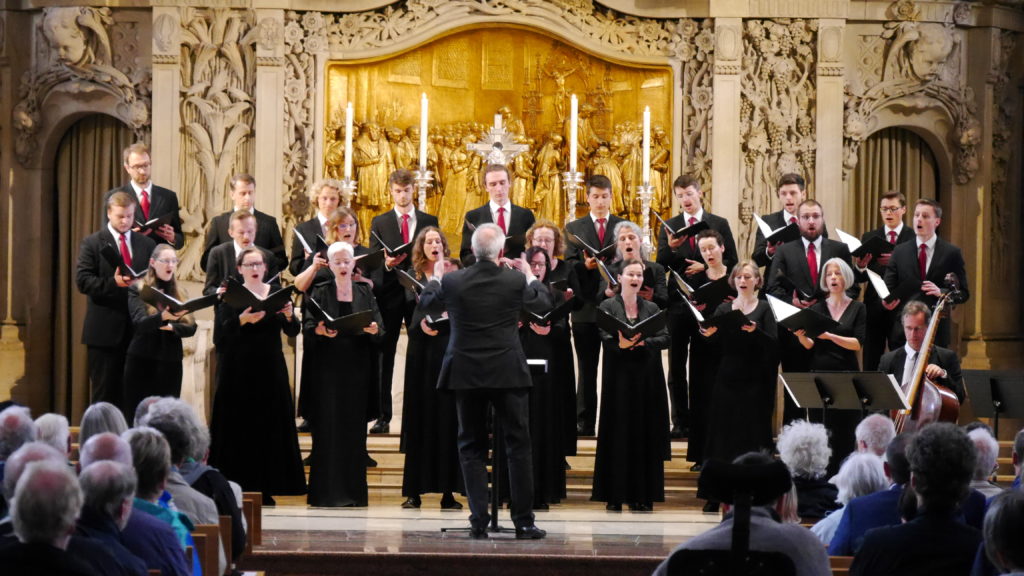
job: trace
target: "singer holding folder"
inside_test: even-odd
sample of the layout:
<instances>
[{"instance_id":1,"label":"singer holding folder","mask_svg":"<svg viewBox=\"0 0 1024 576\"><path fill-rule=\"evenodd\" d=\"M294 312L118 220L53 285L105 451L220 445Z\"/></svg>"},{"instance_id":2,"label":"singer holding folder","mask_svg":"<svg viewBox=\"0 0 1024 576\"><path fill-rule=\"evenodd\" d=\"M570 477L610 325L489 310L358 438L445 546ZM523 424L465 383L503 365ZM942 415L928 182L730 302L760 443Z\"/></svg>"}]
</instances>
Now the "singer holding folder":
<instances>
[{"instance_id":1,"label":"singer holding folder","mask_svg":"<svg viewBox=\"0 0 1024 576\"><path fill-rule=\"evenodd\" d=\"M347 507L365 507L369 501L366 474L366 423L375 416L369 413L370 395L373 389L374 343L382 337L382 320L372 291L367 284L352 281L355 270L353 245L338 241L328 248L328 259L332 280L315 286L306 295L325 313L336 319L367 310L373 311L373 320L360 328L333 330L326 325L324 319L312 314L305 314L303 325L305 339L315 341L315 357L308 362L309 378L315 396L307 399L314 445L311 454L308 504L312 506ZM339 378L339 370L344 370L344 377Z\"/></svg>"},{"instance_id":2,"label":"singer holding folder","mask_svg":"<svg viewBox=\"0 0 1024 576\"><path fill-rule=\"evenodd\" d=\"M220 334L218 382L215 394L210 428L211 442L209 463L240 484L244 491L262 491L265 505L274 505L273 494L301 494L305 492L305 479L299 451L288 372L282 350L281 331L290 336L298 335L300 327L289 300L280 310L252 312L253 305L241 310L224 301L217 307L215 321ZM243 249L237 260L237 270L243 279L243 286L259 300L267 299L273 289L265 280L267 261L264 251L256 247Z\"/></svg>"},{"instance_id":3,"label":"singer holding folder","mask_svg":"<svg viewBox=\"0 0 1024 576\"><path fill-rule=\"evenodd\" d=\"M148 272L142 282L129 288L128 304L134 328L133 336L128 348L124 374L126 419L130 421L134 420L134 410L141 400L149 396L180 396L182 373L182 339L193 336L197 330L194 318L185 311L174 313L166 307L153 305L144 301L138 293L142 285L154 288L167 295L182 301L188 297L186 291L176 285L175 273L178 263L177 255L172 245L160 244L154 250L150 258Z\"/></svg>"},{"instance_id":4,"label":"singer holding folder","mask_svg":"<svg viewBox=\"0 0 1024 576\"><path fill-rule=\"evenodd\" d=\"M736 299L719 305L716 316L738 309L745 314L749 323L737 329L719 331L717 327L703 328L700 332L706 337L718 341L721 347L721 358L708 417L708 436L704 457L728 462L746 452L772 449L772 416L775 400L778 357L776 322L767 302L758 298L758 291L764 284L757 264L749 260L738 263L730 275L730 284L737 292ZM709 501L703 509L708 512L717 511L718 503Z\"/></svg>"},{"instance_id":5,"label":"singer holding folder","mask_svg":"<svg viewBox=\"0 0 1024 576\"><path fill-rule=\"evenodd\" d=\"M606 502L608 511L620 511L624 502L634 511L652 511L654 502L664 502L664 462L671 457L668 404L665 379L660 352L669 345L670 338L665 325L655 333L645 339L642 332L627 339L620 330L615 334L601 328L604 354L602 373L603 385L592 496L590 500ZM641 260L631 258L623 261L617 279L620 292L599 304L599 309L627 325L634 325L662 312L658 305L641 297L645 266Z\"/></svg>"}]
</instances>

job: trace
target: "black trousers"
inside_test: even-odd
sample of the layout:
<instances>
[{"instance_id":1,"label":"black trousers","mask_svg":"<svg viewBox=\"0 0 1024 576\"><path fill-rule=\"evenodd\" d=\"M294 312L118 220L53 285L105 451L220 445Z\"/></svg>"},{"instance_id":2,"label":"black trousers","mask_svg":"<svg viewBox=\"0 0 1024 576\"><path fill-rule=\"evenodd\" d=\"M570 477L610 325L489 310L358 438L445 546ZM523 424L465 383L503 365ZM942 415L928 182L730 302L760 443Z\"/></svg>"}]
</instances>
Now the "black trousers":
<instances>
[{"instance_id":1,"label":"black trousers","mask_svg":"<svg viewBox=\"0 0 1024 576\"><path fill-rule=\"evenodd\" d=\"M681 430L690 427L689 380L687 370L688 355L691 338L696 329L696 321L690 312L679 309L669 311L668 322L668 328L671 339L671 343L669 347L669 368L667 380L671 407L671 423L674 430Z\"/></svg>"},{"instance_id":2,"label":"black trousers","mask_svg":"<svg viewBox=\"0 0 1024 576\"><path fill-rule=\"evenodd\" d=\"M863 366L865 370L873 371L877 369L881 356L887 351L887 343L889 349L894 348L889 335L898 319L895 311L886 310L878 301L866 304L866 335L863 347Z\"/></svg>"},{"instance_id":3,"label":"black trousers","mask_svg":"<svg viewBox=\"0 0 1024 576\"><path fill-rule=\"evenodd\" d=\"M183 373L182 362L180 358L175 361L160 360L133 355L127 355L124 374L125 400L124 412L128 422L133 422L136 408L143 399L150 396L168 396L179 398Z\"/></svg>"},{"instance_id":4,"label":"black trousers","mask_svg":"<svg viewBox=\"0 0 1024 576\"><path fill-rule=\"evenodd\" d=\"M91 403L107 402L121 409L123 414L128 414L124 386L124 374L126 357L127 341L123 346L113 347L105 347L89 346L87 350L87 360L89 376L91 387Z\"/></svg>"},{"instance_id":5,"label":"black trousers","mask_svg":"<svg viewBox=\"0 0 1024 576\"><path fill-rule=\"evenodd\" d=\"M576 402L577 408L577 422L580 427L592 430L595 426L598 406L597 381L601 344L600 334L596 322L572 322L573 339L579 368L577 384Z\"/></svg>"},{"instance_id":6,"label":"black trousers","mask_svg":"<svg viewBox=\"0 0 1024 576\"><path fill-rule=\"evenodd\" d=\"M532 454L529 426L529 388L455 390L456 406L459 423L458 441L460 460L471 514L470 523L476 530L484 530L492 519L489 512L487 458L489 449L487 422L487 403L494 405L496 420L500 425L507 461L511 518L516 528L534 525Z\"/></svg>"},{"instance_id":7,"label":"black trousers","mask_svg":"<svg viewBox=\"0 0 1024 576\"><path fill-rule=\"evenodd\" d=\"M414 304L404 300L401 305L384 307L380 310L384 326L384 336L382 342L378 345L380 378L379 385L379 398L380 408L379 421L390 422L393 415L392 385L396 352L402 324L404 322L407 328L411 322Z\"/></svg>"}]
</instances>

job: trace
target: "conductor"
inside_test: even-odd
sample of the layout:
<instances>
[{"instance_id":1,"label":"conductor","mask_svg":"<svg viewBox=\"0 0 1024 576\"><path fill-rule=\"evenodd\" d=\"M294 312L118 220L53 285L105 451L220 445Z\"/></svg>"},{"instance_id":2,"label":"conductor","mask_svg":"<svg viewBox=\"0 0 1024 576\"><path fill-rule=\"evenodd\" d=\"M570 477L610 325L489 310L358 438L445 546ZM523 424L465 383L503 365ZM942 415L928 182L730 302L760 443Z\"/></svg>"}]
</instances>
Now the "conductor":
<instances>
[{"instance_id":1,"label":"conductor","mask_svg":"<svg viewBox=\"0 0 1024 576\"><path fill-rule=\"evenodd\" d=\"M459 424L458 441L460 458L471 514L470 536L475 539L486 539L489 521L486 460L488 451L487 402L492 404L503 433L507 454L511 501L510 509L517 539L541 539L547 533L534 525L532 457L529 429L529 392L531 377L518 335L518 319L523 308L542 314L550 310L552 305L548 291L533 275L524 258L519 266L521 272L499 265L499 255L505 242L505 235L496 224L488 223L477 226L470 243L477 262L468 268L444 274L443 260L435 267L433 276L424 289L420 303L431 314L448 312L451 329L450 342L442 364L437 388L454 390Z\"/></svg>"}]
</instances>

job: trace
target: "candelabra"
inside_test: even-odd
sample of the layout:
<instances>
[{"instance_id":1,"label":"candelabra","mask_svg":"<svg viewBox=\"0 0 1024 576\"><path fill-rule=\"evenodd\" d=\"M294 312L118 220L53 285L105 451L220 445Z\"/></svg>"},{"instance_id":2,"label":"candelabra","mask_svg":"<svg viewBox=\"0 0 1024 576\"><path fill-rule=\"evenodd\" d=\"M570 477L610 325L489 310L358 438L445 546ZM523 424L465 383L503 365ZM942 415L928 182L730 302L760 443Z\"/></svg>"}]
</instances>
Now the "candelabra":
<instances>
[{"instance_id":1,"label":"candelabra","mask_svg":"<svg viewBox=\"0 0 1024 576\"><path fill-rule=\"evenodd\" d=\"M576 200L578 191L583 182L583 173L576 171L567 171L562 174L562 182L566 197L566 204L565 225L574 219L575 215Z\"/></svg>"},{"instance_id":2,"label":"candelabra","mask_svg":"<svg viewBox=\"0 0 1024 576\"><path fill-rule=\"evenodd\" d=\"M432 175L432 171L428 171L425 167L414 171L416 187L418 191L418 208L422 211L427 211L427 191L432 185L433 178Z\"/></svg>"},{"instance_id":3,"label":"candelabra","mask_svg":"<svg viewBox=\"0 0 1024 576\"><path fill-rule=\"evenodd\" d=\"M345 178L339 181L340 188L344 205L347 208L351 208L351 203L355 194L357 183L356 181L350 178Z\"/></svg>"},{"instance_id":4,"label":"candelabra","mask_svg":"<svg viewBox=\"0 0 1024 576\"><path fill-rule=\"evenodd\" d=\"M642 233L644 246L649 254L652 249L653 243L651 237L650 214L654 188L648 181L637 187L637 192L641 202L641 216L643 224Z\"/></svg>"}]
</instances>

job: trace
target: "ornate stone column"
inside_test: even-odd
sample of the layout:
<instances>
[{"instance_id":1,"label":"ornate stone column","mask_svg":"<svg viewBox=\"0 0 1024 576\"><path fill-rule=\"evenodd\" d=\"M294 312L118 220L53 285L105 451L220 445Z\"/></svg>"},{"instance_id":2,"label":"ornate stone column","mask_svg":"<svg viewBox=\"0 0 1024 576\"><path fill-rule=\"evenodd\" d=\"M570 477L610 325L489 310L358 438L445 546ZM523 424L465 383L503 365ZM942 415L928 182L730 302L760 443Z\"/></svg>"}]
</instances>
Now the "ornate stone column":
<instances>
[{"instance_id":1,"label":"ornate stone column","mask_svg":"<svg viewBox=\"0 0 1024 576\"><path fill-rule=\"evenodd\" d=\"M815 198L826 208L826 221L832 226L850 230L850 223L844 218L843 209L845 204L843 196L843 144L842 140L844 105L844 77L845 67L841 61L844 42L845 19L820 19L819 23L818 42L816 129Z\"/></svg>"},{"instance_id":2,"label":"ornate stone column","mask_svg":"<svg viewBox=\"0 0 1024 576\"><path fill-rule=\"evenodd\" d=\"M713 106L714 123L712 127L712 179L715 191L711 211L738 224L742 185L741 174L742 150L740 136L741 76L740 77L743 39L742 18L715 18L716 49L713 80L713 92L715 96ZM740 230L734 230L734 234L739 234Z\"/></svg>"},{"instance_id":3,"label":"ornate stone column","mask_svg":"<svg viewBox=\"0 0 1024 576\"><path fill-rule=\"evenodd\" d=\"M251 169L256 178L257 186L264 191L256 196L257 208L281 220L282 210L280 199L285 196L284 179L282 160L286 144L284 140L284 87L286 79L283 36L279 31L283 29L284 10L257 9L255 14L259 33L256 45L256 87L254 95L255 108L254 129L255 134L254 165Z\"/></svg>"},{"instance_id":4,"label":"ornate stone column","mask_svg":"<svg viewBox=\"0 0 1024 576\"><path fill-rule=\"evenodd\" d=\"M153 162L152 181L176 191L180 189L179 155L181 150L179 133L181 128L180 105L181 76L180 67L181 22L178 9L173 7L154 7L152 14L152 117L160 120L153 123L151 147Z\"/></svg>"}]
</instances>

